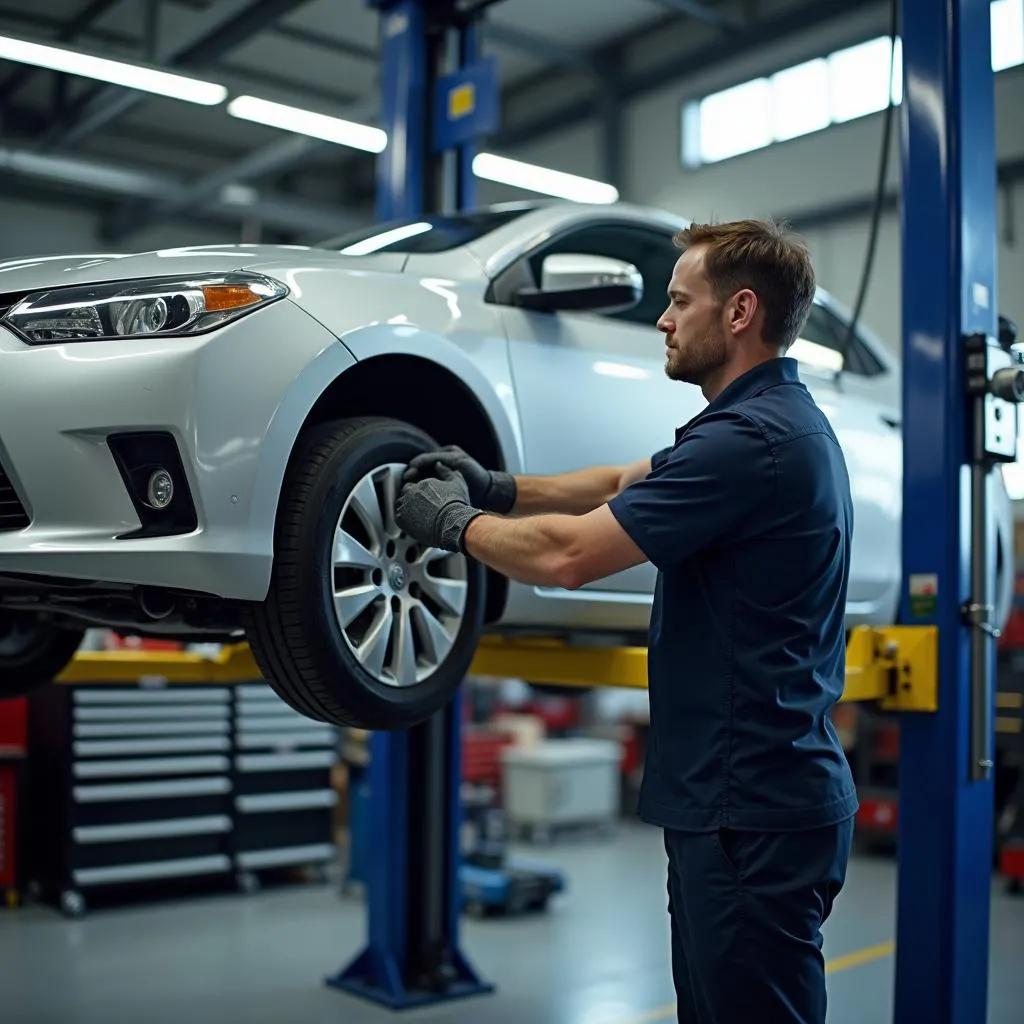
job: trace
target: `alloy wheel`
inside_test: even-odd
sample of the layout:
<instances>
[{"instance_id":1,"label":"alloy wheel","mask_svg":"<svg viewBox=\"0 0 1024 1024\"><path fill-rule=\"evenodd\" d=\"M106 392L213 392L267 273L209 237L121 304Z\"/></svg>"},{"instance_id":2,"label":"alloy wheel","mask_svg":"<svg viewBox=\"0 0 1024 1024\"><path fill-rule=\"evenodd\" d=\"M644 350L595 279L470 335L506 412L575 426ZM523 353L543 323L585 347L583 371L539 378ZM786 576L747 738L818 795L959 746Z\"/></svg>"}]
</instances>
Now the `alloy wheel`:
<instances>
[{"instance_id":1,"label":"alloy wheel","mask_svg":"<svg viewBox=\"0 0 1024 1024\"><path fill-rule=\"evenodd\" d=\"M388 463L365 475L351 492L344 505L334 533L333 566L333 603L337 623L348 647L364 670L379 682L393 687L409 687L426 679L443 664L460 633L468 595L466 557L438 549L425 549L395 525L394 507L406 466Z\"/></svg>"}]
</instances>

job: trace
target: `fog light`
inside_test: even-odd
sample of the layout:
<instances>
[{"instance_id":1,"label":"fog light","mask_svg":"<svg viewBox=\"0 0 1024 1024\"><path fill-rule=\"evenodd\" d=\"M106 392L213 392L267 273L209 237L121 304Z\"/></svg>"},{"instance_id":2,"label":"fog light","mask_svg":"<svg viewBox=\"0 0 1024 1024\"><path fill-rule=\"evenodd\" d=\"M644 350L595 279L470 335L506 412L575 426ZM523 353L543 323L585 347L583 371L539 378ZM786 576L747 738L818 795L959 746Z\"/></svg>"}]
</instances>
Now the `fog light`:
<instances>
[{"instance_id":1,"label":"fog light","mask_svg":"<svg viewBox=\"0 0 1024 1024\"><path fill-rule=\"evenodd\" d=\"M147 503L153 508L159 510L167 509L174 497L174 482L170 473L166 470L161 468L153 472L149 478L147 489Z\"/></svg>"}]
</instances>

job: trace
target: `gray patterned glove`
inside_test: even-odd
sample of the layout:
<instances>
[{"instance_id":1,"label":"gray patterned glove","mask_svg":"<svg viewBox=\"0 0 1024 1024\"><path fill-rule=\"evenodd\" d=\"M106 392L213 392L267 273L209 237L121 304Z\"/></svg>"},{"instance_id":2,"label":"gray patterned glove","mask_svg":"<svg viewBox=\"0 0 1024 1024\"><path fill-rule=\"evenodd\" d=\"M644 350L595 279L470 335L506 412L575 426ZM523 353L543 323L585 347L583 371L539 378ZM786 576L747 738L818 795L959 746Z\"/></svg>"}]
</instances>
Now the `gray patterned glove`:
<instances>
[{"instance_id":1,"label":"gray patterned glove","mask_svg":"<svg viewBox=\"0 0 1024 1024\"><path fill-rule=\"evenodd\" d=\"M463 536L467 525L483 512L470 503L468 485L461 475L442 464L438 466L436 477L428 477L418 482L404 485L395 505L395 520L400 529L426 547L438 548L455 553L464 553Z\"/></svg>"},{"instance_id":2,"label":"gray patterned glove","mask_svg":"<svg viewBox=\"0 0 1024 1024\"><path fill-rule=\"evenodd\" d=\"M499 471L488 471L461 448L453 445L419 455L412 459L403 477L403 483L415 483L437 474L438 467L445 466L461 474L467 483L471 503L478 508L500 514L507 514L515 505L517 489L513 475Z\"/></svg>"}]
</instances>

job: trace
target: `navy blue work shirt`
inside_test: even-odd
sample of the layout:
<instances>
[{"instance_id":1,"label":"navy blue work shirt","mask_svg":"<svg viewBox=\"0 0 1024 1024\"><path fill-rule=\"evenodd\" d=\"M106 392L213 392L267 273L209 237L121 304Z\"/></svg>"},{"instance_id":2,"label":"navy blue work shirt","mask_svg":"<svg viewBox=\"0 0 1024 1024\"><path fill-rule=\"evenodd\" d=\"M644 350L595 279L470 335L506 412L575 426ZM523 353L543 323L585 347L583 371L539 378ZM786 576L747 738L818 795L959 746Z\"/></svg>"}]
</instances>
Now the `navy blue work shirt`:
<instances>
[{"instance_id":1,"label":"navy blue work shirt","mask_svg":"<svg viewBox=\"0 0 1024 1024\"><path fill-rule=\"evenodd\" d=\"M676 432L676 443L653 456L651 475L625 489L609 503L615 518L658 570L648 649L650 726L639 812L642 819L662 828L704 832L722 828L775 831L820 827L848 819L858 808L852 775L829 714L844 688L846 641L844 621L854 512L846 463L831 426L799 378L795 359L770 359L735 379L696 417Z\"/></svg>"}]
</instances>

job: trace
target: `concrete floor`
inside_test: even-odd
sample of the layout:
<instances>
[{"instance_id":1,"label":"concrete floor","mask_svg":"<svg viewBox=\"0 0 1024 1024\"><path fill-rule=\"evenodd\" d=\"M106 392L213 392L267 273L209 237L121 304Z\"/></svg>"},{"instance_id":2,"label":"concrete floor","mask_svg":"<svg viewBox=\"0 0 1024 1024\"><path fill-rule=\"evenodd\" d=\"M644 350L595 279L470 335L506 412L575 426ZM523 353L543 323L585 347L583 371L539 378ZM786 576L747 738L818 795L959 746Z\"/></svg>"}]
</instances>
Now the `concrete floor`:
<instances>
[{"instance_id":1,"label":"concrete floor","mask_svg":"<svg viewBox=\"0 0 1024 1024\"><path fill-rule=\"evenodd\" d=\"M358 898L338 896L335 887L305 886L266 890L256 896L206 896L157 905L100 909L80 921L69 921L45 906L0 913L0 1019L6 1024L262 1024L380 1024L397 1020L438 1024L655 1024L674 1021L664 891L664 854L656 831L627 823L610 839L565 840L539 852L539 857L568 871L570 891L540 917L463 923L464 949L480 971L499 986L496 995L397 1016L323 986L323 978L345 964L362 944L364 909ZM895 865L889 859L857 857L826 933L825 954L831 962L829 1024L884 1024L891 1021ZM1010 898L998 884L994 890L989 1024L1019 1024L1024 1017L1024 898Z\"/></svg>"}]
</instances>

